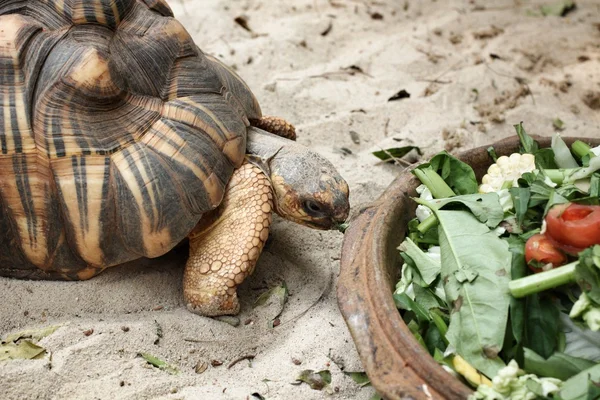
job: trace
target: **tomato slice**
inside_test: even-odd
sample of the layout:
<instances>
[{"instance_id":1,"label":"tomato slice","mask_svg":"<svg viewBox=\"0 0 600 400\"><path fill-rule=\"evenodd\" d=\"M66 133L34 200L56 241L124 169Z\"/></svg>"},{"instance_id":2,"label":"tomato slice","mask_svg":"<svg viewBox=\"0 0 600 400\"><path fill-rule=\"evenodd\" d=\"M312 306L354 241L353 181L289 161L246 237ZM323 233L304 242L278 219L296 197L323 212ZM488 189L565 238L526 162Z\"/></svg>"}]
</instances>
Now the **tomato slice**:
<instances>
[{"instance_id":1,"label":"tomato slice","mask_svg":"<svg viewBox=\"0 0 600 400\"><path fill-rule=\"evenodd\" d=\"M600 244L600 206L583 205L571 203L566 203L552 207L545 218L546 222L546 234L554 241L557 246L570 253L575 254L582 250L595 244Z\"/></svg>"},{"instance_id":2,"label":"tomato slice","mask_svg":"<svg viewBox=\"0 0 600 400\"><path fill-rule=\"evenodd\" d=\"M542 234L536 234L528 239L525 246L525 259L530 269L534 272L541 272L543 269L534 267L528 264L532 260L545 264L551 263L553 267L557 267L566 263L567 258L563 252L553 244L551 240Z\"/></svg>"}]
</instances>

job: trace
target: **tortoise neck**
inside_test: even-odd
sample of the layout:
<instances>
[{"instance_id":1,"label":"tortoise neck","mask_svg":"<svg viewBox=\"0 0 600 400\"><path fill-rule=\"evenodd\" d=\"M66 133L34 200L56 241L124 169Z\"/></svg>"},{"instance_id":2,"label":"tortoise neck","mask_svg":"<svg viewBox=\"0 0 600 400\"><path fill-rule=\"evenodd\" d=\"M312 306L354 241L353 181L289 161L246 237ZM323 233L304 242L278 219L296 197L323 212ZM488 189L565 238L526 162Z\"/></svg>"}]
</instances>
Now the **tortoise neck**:
<instances>
[{"instance_id":1,"label":"tortoise neck","mask_svg":"<svg viewBox=\"0 0 600 400\"><path fill-rule=\"evenodd\" d=\"M289 150L302 147L302 146L291 140L289 140L255 127L249 127L247 133L247 145L246 143L247 154L255 158L259 158L267 160L274 158L281 150L285 149Z\"/></svg>"}]
</instances>

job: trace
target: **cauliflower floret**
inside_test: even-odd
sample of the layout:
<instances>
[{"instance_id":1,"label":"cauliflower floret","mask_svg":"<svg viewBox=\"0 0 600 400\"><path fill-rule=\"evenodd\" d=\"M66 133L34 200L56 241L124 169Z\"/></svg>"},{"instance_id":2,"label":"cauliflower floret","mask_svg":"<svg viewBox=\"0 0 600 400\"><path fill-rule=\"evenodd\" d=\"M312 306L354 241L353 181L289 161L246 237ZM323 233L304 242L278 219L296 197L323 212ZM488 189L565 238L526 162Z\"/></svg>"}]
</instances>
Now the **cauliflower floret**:
<instances>
[{"instance_id":1,"label":"cauliflower floret","mask_svg":"<svg viewBox=\"0 0 600 400\"><path fill-rule=\"evenodd\" d=\"M484 385L479 385L476 392L469 396L469 400L535 400L539 396L528 387L527 382L532 381L540 384L541 394L546 397L559 391L563 382L559 379L544 377L546 378L540 378L532 374L526 374L519 367L515 360L511 360L506 367L502 368L498 373L496 377L493 378L491 387Z\"/></svg>"},{"instance_id":2,"label":"cauliflower floret","mask_svg":"<svg viewBox=\"0 0 600 400\"><path fill-rule=\"evenodd\" d=\"M590 330L597 332L600 328L600 309L596 306L585 292L582 292L578 300L574 303L569 315L573 319L579 318L586 322Z\"/></svg>"},{"instance_id":3,"label":"cauliflower floret","mask_svg":"<svg viewBox=\"0 0 600 400\"><path fill-rule=\"evenodd\" d=\"M498 158L496 162L489 167L487 173L482 179L482 183L479 188L479 193L485 193L496 192L500 190L504 187L506 182L510 183L510 186L514 187L518 186L517 181L524 173L535 171L535 157L531 154L524 154L514 153L509 156L502 156Z\"/></svg>"},{"instance_id":4,"label":"cauliflower floret","mask_svg":"<svg viewBox=\"0 0 600 400\"><path fill-rule=\"evenodd\" d=\"M427 207L422 205L418 205L416 211L416 216L419 222L423 222L428 216L432 215L432 211ZM416 188L417 193L419 194L419 198L428 201L433 200L433 196L430 190L423 184Z\"/></svg>"}]
</instances>

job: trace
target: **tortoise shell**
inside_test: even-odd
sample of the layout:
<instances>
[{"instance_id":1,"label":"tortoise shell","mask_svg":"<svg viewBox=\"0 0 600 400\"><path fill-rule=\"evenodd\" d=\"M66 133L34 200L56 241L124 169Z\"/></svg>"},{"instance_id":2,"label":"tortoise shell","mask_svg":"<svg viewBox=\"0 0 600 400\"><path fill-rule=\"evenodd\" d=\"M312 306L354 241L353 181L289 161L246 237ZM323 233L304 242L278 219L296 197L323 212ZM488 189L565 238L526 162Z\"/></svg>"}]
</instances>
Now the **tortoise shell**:
<instances>
[{"instance_id":1,"label":"tortoise shell","mask_svg":"<svg viewBox=\"0 0 600 400\"><path fill-rule=\"evenodd\" d=\"M3 0L0 4L0 200L0 274L20 277L49 278L59 277L84 279L104 268L138 258L161 256L186 237L204 213L219 205L234 168L241 166L246 149L246 131L250 120L262 117L259 105L246 84L223 64L200 50L163 0Z\"/></svg>"}]
</instances>

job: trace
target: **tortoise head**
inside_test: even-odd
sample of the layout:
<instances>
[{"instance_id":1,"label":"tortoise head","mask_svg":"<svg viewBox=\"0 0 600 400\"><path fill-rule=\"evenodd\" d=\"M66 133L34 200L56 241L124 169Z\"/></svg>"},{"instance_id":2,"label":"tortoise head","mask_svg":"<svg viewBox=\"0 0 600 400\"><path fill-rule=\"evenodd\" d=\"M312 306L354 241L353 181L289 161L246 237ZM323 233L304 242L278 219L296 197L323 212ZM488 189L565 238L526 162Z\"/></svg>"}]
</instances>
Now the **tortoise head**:
<instances>
[{"instance_id":1,"label":"tortoise head","mask_svg":"<svg viewBox=\"0 0 600 400\"><path fill-rule=\"evenodd\" d=\"M261 132L261 136L253 134L249 134L248 148L250 153L262 157L268 164L264 168L269 175L273 187L275 207L275 211L284 218L312 228L325 230L338 228L347 219L349 212L349 189L347 184L330 162L317 153L293 141L281 138ZM257 144L264 141L265 135L269 142L263 146Z\"/></svg>"},{"instance_id":2,"label":"tortoise head","mask_svg":"<svg viewBox=\"0 0 600 400\"><path fill-rule=\"evenodd\" d=\"M298 153L294 152L286 152L275 157L271 163L271 180L275 197L275 210L281 216L287 219L303 225L318 229L335 229L347 219L349 212L349 187L330 162L314 152L307 151Z\"/></svg>"}]
</instances>

